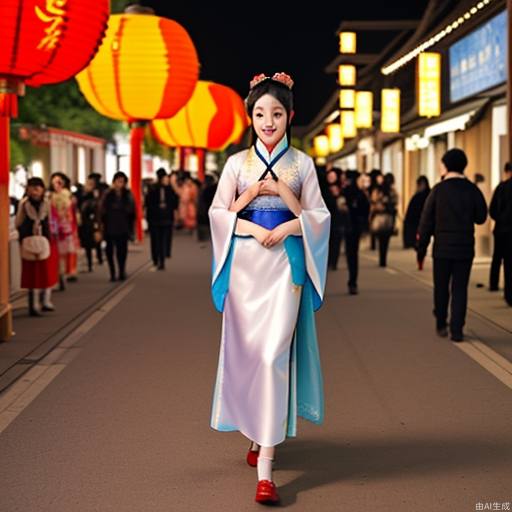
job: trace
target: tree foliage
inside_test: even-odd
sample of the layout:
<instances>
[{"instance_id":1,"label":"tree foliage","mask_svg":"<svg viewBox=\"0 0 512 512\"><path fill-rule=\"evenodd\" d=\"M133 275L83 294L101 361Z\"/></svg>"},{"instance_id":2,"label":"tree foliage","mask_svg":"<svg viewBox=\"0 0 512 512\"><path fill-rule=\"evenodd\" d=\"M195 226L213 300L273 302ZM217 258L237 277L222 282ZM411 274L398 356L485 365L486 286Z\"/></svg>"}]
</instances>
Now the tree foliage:
<instances>
[{"instance_id":1,"label":"tree foliage","mask_svg":"<svg viewBox=\"0 0 512 512\"><path fill-rule=\"evenodd\" d=\"M19 99L19 122L33 124L37 126L45 126L59 128L100 137L111 141L116 131L122 130L122 123L106 118L95 111L87 102L79 90L77 82L73 79L59 84L43 86L38 88L28 88L25 96Z\"/></svg>"}]
</instances>

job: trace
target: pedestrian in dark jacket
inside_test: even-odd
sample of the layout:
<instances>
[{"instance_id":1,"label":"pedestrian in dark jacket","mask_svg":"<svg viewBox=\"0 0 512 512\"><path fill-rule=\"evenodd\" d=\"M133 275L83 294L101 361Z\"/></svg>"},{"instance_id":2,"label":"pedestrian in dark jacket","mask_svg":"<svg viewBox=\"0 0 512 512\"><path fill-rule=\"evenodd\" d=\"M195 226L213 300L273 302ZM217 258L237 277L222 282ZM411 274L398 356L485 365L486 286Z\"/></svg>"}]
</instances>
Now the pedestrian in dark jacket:
<instances>
[{"instance_id":1,"label":"pedestrian in dark jacket","mask_svg":"<svg viewBox=\"0 0 512 512\"><path fill-rule=\"evenodd\" d=\"M325 166L317 166L317 174L321 195L331 216L328 261L328 266L329 270L336 270L339 256L340 248L343 237L343 216L338 207L336 198L333 193L332 188L329 184L327 177L327 172Z\"/></svg>"},{"instance_id":2,"label":"pedestrian in dark jacket","mask_svg":"<svg viewBox=\"0 0 512 512\"><path fill-rule=\"evenodd\" d=\"M467 291L474 253L475 238L474 233L474 224L483 224L487 217L487 206L483 195L476 185L464 177L464 170L467 165L467 157L462 150L455 148L446 152L442 157L441 168L442 181L433 188L425 203L420 222L417 252L418 264L422 265L432 234L434 238L433 256L434 260L434 314L436 318L437 335L444 337L448 334L447 327L448 307L451 286L451 308L450 323L451 339L457 342L463 340L463 328L465 321L467 306Z\"/></svg>"},{"instance_id":3,"label":"pedestrian in dark jacket","mask_svg":"<svg viewBox=\"0 0 512 512\"><path fill-rule=\"evenodd\" d=\"M508 162L505 166L505 180L498 185L493 195L490 206L490 216L495 221L495 225L493 233L494 237L494 249L490 274L490 290L494 291L498 290L501 262L503 259L504 265L505 287L504 296L508 306L512 306L512 163Z\"/></svg>"},{"instance_id":4,"label":"pedestrian in dark jacket","mask_svg":"<svg viewBox=\"0 0 512 512\"><path fill-rule=\"evenodd\" d=\"M79 235L81 246L85 249L88 265L89 272L93 271L93 250L95 250L98 262L101 266L103 262L103 258L101 246L101 228L100 215L101 193L98 187L99 180L96 173L92 173L88 178L84 188L79 207L80 212Z\"/></svg>"},{"instance_id":5,"label":"pedestrian in dark jacket","mask_svg":"<svg viewBox=\"0 0 512 512\"><path fill-rule=\"evenodd\" d=\"M174 212L178 206L178 198L173 189L170 185L165 185L164 180L167 176L165 169L161 168L156 171L158 182L150 187L146 195L145 200L146 217L150 234L151 242L151 254L154 266L157 270L164 270L166 254L169 243L170 229L173 225L174 221Z\"/></svg>"},{"instance_id":6,"label":"pedestrian in dark jacket","mask_svg":"<svg viewBox=\"0 0 512 512\"><path fill-rule=\"evenodd\" d=\"M403 248L416 248L416 237L424 204L430 192L430 185L427 177L422 175L417 180L417 190L411 199L407 208L404 220L403 235Z\"/></svg>"},{"instance_id":7,"label":"pedestrian in dark jacket","mask_svg":"<svg viewBox=\"0 0 512 512\"><path fill-rule=\"evenodd\" d=\"M368 223L370 204L366 194L358 187L359 171L353 170L346 173L347 184L343 191L343 196L347 213L347 221L345 227L345 252L349 276L348 283L349 294L354 295L358 294L358 275L359 245L361 236L368 228Z\"/></svg>"},{"instance_id":8,"label":"pedestrian in dark jacket","mask_svg":"<svg viewBox=\"0 0 512 512\"><path fill-rule=\"evenodd\" d=\"M101 216L103 236L106 242L106 253L110 271L111 281L122 280L126 280L126 262L128 250L128 243L129 239L133 239L133 233L135 217L135 206L133 196L129 189L127 188L128 178L123 172L117 172L114 174L112 187L103 197L101 208ZM118 273L116 273L114 258L114 253L117 260L118 268Z\"/></svg>"}]
</instances>

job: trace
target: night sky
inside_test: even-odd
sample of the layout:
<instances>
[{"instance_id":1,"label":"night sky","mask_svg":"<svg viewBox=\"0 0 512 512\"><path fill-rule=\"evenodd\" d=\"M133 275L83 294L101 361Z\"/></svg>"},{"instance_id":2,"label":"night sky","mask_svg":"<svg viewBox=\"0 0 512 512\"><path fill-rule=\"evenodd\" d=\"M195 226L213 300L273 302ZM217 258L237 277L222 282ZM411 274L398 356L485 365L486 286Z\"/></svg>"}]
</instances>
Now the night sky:
<instances>
[{"instance_id":1,"label":"night sky","mask_svg":"<svg viewBox=\"0 0 512 512\"><path fill-rule=\"evenodd\" d=\"M249 82L255 74L282 71L289 73L295 81L295 125L305 125L310 122L336 88L336 76L325 74L324 69L338 54L337 30L342 20L420 19L428 1L422 0L395 2L381 2L381 7L375 7L373 3L352 1L340 3L338 9L333 9L333 3L312 3L305 9L286 6L278 0L271 2L245 2L237 7L213 2L206 4L200 4L193 1L143 0L143 4L154 8L157 15L173 19L185 27L191 36L197 49L201 66L200 78L225 84L233 88L244 98L247 94ZM359 48L372 48L371 33L366 33L366 41L358 39Z\"/></svg>"}]
</instances>

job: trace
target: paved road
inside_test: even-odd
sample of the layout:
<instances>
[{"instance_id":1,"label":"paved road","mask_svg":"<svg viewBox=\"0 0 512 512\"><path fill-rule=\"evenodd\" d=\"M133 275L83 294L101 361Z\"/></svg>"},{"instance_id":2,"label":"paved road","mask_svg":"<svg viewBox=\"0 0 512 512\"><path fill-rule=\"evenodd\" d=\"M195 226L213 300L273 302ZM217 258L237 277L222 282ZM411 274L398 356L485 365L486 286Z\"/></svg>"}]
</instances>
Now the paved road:
<instances>
[{"instance_id":1,"label":"paved road","mask_svg":"<svg viewBox=\"0 0 512 512\"><path fill-rule=\"evenodd\" d=\"M220 317L213 309L208 295L210 252L185 236L177 238L171 268L165 272L144 272L121 291L117 299L98 310L84 327L0 398L0 511L5 512L74 512L247 511L263 509L253 502L256 480L256 471L245 464L246 440L238 433L220 433L209 429L209 415L219 347ZM362 259L360 296L347 296L344 269L330 274L326 302L318 316L319 341L325 381L326 419L322 427L300 420L297 437L279 445L274 475L285 508L300 511L366 511L463 512L477 511L477 503L512 503L512 390L451 342L434 337L430 290L409 275L378 269L373 261ZM495 337L506 335L496 330Z\"/></svg>"}]
</instances>

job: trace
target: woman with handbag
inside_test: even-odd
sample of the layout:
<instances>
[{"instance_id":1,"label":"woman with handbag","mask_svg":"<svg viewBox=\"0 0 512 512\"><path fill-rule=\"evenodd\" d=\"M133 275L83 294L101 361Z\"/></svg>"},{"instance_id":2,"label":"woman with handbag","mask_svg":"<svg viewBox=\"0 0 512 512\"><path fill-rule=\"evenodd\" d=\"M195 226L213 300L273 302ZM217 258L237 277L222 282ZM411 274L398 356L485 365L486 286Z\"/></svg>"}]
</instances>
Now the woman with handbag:
<instances>
[{"instance_id":1,"label":"woman with handbag","mask_svg":"<svg viewBox=\"0 0 512 512\"><path fill-rule=\"evenodd\" d=\"M51 288L58 282L57 268L51 255L49 220L50 204L44 197L45 189L44 182L39 178L28 179L26 195L20 203L16 219L16 226L18 230L21 247L22 267L21 287L29 289L29 316L41 316L40 310L51 311L55 309L51 301ZM41 290L43 294L43 304L41 309L40 294Z\"/></svg>"},{"instance_id":2,"label":"woman with handbag","mask_svg":"<svg viewBox=\"0 0 512 512\"><path fill-rule=\"evenodd\" d=\"M370 233L377 237L379 248L379 266L386 267L390 239L394 231L395 225L395 219L397 211L397 195L393 185L392 175L387 174L382 185L378 185L372 190L371 197L370 220Z\"/></svg>"}]
</instances>

